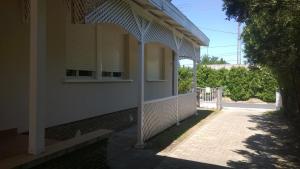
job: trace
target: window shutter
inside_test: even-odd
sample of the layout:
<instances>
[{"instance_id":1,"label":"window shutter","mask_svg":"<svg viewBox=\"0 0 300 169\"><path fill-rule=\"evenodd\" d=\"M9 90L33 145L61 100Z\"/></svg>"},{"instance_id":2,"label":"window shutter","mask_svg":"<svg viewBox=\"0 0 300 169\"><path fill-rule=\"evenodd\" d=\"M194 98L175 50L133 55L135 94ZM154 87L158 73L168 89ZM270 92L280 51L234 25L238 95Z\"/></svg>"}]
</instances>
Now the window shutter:
<instances>
[{"instance_id":1,"label":"window shutter","mask_svg":"<svg viewBox=\"0 0 300 169\"><path fill-rule=\"evenodd\" d=\"M96 71L96 37L95 30L96 30L94 25L80 24L67 24L66 35L66 61L67 69L83 70Z\"/></svg>"},{"instance_id":2,"label":"window shutter","mask_svg":"<svg viewBox=\"0 0 300 169\"><path fill-rule=\"evenodd\" d=\"M101 37L101 41L102 49L101 53L102 57L102 71L111 72L124 72L125 52L125 40L126 32L125 32L121 29L113 25L104 25L100 27L103 32L104 32Z\"/></svg>"},{"instance_id":3,"label":"window shutter","mask_svg":"<svg viewBox=\"0 0 300 169\"><path fill-rule=\"evenodd\" d=\"M147 80L163 80L164 76L163 77L164 67L164 57L165 53L164 48L158 45L154 44L148 44L146 47L146 59L147 65L146 63L147 75Z\"/></svg>"}]
</instances>

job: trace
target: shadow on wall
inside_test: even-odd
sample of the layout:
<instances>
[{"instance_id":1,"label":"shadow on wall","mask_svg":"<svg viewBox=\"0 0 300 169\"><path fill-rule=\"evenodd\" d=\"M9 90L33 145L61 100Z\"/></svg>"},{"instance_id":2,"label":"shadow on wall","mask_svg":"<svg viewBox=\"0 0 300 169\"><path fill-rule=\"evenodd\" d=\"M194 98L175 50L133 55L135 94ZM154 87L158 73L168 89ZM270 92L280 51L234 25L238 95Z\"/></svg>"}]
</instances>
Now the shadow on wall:
<instances>
[{"instance_id":1,"label":"shadow on wall","mask_svg":"<svg viewBox=\"0 0 300 169\"><path fill-rule=\"evenodd\" d=\"M228 161L228 166L235 168L251 168L255 169L266 168L270 169L274 168L299 169L300 167L300 139L295 130L287 125L288 124L284 119L284 117L278 112L273 113L269 113L262 116L258 116L254 115L250 116L252 122L258 125L254 128L249 129L254 130L262 131L267 134L257 134L250 137L245 140L244 143L248 149L252 151L239 150L235 150L235 152L245 157L248 161Z\"/></svg>"}]
</instances>

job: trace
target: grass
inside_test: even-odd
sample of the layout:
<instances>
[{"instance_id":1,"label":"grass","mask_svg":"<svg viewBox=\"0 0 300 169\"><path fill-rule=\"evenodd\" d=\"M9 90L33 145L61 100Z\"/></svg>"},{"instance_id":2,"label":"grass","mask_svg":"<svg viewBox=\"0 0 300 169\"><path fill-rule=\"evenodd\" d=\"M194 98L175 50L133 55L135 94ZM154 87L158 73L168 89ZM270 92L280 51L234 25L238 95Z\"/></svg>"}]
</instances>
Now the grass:
<instances>
[{"instance_id":1,"label":"grass","mask_svg":"<svg viewBox=\"0 0 300 169\"><path fill-rule=\"evenodd\" d=\"M165 148L170 146L171 144L175 144L182 141L185 137L189 135L188 131L196 125L197 125L206 118L213 113L213 111L207 110L198 110L198 115L192 116L181 122L179 126L175 125L167 129L149 140L146 145L146 149L151 149L158 152L165 149Z\"/></svg>"}]
</instances>

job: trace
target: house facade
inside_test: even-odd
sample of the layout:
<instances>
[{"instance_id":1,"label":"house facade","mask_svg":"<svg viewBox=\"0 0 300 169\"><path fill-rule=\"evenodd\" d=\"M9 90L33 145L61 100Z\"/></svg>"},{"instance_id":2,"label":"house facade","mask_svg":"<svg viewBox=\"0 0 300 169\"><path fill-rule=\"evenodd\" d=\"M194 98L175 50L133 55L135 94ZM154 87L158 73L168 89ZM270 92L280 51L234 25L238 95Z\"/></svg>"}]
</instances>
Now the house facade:
<instances>
[{"instance_id":1,"label":"house facade","mask_svg":"<svg viewBox=\"0 0 300 169\"><path fill-rule=\"evenodd\" d=\"M178 82L177 70L179 58L187 58L193 60L195 66L200 58L200 46L207 46L210 40L170 2L166 0L5 0L0 2L0 16L2 23L0 30L0 68L3 79L0 84L0 131L15 129L20 133L29 132L29 153L38 154L45 150L45 129L51 127L136 107L138 108L138 141L137 145L142 146L144 141L166 128L195 113L196 107L196 98L194 93L178 96L177 86ZM194 76L194 88L196 83Z\"/></svg>"}]
</instances>

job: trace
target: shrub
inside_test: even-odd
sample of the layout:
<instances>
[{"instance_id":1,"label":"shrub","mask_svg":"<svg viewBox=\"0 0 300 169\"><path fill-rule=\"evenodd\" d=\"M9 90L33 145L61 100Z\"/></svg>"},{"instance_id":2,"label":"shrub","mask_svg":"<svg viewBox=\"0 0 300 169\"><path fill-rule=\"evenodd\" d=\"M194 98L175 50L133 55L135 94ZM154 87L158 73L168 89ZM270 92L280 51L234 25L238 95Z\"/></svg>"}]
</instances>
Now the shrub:
<instances>
[{"instance_id":1,"label":"shrub","mask_svg":"<svg viewBox=\"0 0 300 169\"><path fill-rule=\"evenodd\" d=\"M248 69L240 67L229 70L224 69L216 70L210 68L206 66L198 66L197 73L197 85L200 87L224 87L224 95L229 97L233 100L238 101L248 100L250 98L258 98L266 102L274 102L276 98L275 94L278 85L276 80L272 73L269 69L265 68L252 68Z\"/></svg>"},{"instance_id":2,"label":"shrub","mask_svg":"<svg viewBox=\"0 0 300 169\"><path fill-rule=\"evenodd\" d=\"M231 99L236 101L240 100L243 101L247 100L251 98L251 90L249 81L250 79L250 75L249 71L245 68L240 67L238 68L233 68L229 71L227 83L227 87L230 93L230 95L229 95Z\"/></svg>"},{"instance_id":3,"label":"shrub","mask_svg":"<svg viewBox=\"0 0 300 169\"><path fill-rule=\"evenodd\" d=\"M179 84L178 89L179 93L186 93L191 90L192 86L193 76L193 70L189 68L185 67L180 67L179 72Z\"/></svg>"}]
</instances>

